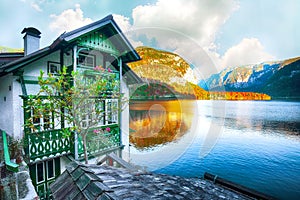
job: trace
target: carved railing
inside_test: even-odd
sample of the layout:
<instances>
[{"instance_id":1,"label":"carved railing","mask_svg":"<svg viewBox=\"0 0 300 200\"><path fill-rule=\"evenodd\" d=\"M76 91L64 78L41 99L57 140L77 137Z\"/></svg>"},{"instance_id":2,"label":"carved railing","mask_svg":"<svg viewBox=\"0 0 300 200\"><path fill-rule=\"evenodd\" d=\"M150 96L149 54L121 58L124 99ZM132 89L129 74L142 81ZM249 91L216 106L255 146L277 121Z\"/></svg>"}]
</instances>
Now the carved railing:
<instances>
[{"instance_id":1,"label":"carved railing","mask_svg":"<svg viewBox=\"0 0 300 200\"><path fill-rule=\"evenodd\" d=\"M112 125L102 126L96 129L91 130L91 131L87 136L87 153L89 157L94 156L100 154L104 151L110 149L121 146L120 145L120 133L118 124L114 124ZM79 146L78 150L79 158L83 158L84 157L84 153L83 144L81 137L79 137L79 142L78 144ZM109 128L109 131L106 131L107 128ZM103 130L101 131L97 131L101 129Z\"/></svg>"},{"instance_id":2,"label":"carved railing","mask_svg":"<svg viewBox=\"0 0 300 200\"><path fill-rule=\"evenodd\" d=\"M28 144L26 149L25 149L28 156L29 156L30 162L33 162L39 159L44 159L44 158L60 156L62 155L71 153L71 141L70 137L65 137L64 138L63 133L60 129L58 130L53 130L34 133L27 134L25 135L26 143Z\"/></svg>"},{"instance_id":3,"label":"carved railing","mask_svg":"<svg viewBox=\"0 0 300 200\"><path fill-rule=\"evenodd\" d=\"M28 145L26 146L25 151L29 158L30 162L34 162L40 160L46 159L50 157L54 157L61 156L68 154L74 154L74 137L73 133L70 137L63 136L63 132L60 130L49 130L51 131L46 131L34 133L26 134L25 138ZM120 141L119 126L116 124L111 125L103 126L97 129L92 130L87 136L87 150L88 156L95 156L100 154L104 151L110 149L120 146ZM80 159L84 157L83 143L81 138L79 135L78 140L78 155ZM94 131L100 129L105 131ZM108 131L105 129L109 128Z\"/></svg>"}]
</instances>

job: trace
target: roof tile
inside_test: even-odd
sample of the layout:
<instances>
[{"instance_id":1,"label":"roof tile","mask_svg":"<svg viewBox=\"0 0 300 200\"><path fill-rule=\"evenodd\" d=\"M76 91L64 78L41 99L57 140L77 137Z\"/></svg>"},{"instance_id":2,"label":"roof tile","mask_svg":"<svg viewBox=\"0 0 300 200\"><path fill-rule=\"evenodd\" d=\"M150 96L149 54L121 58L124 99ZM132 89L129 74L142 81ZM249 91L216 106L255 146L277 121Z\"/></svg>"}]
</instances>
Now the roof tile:
<instances>
[{"instance_id":1,"label":"roof tile","mask_svg":"<svg viewBox=\"0 0 300 200\"><path fill-rule=\"evenodd\" d=\"M183 178L182 177L142 172L134 172L124 169L106 166L84 165L71 163L71 167L68 167L66 171L50 186L55 199L92 199L96 200L139 199L148 200L157 199L208 199L220 199L221 197L225 197L225 199L248 199L244 196L240 195L236 198L237 193L232 192L208 182L203 182L203 180Z\"/></svg>"}]
</instances>

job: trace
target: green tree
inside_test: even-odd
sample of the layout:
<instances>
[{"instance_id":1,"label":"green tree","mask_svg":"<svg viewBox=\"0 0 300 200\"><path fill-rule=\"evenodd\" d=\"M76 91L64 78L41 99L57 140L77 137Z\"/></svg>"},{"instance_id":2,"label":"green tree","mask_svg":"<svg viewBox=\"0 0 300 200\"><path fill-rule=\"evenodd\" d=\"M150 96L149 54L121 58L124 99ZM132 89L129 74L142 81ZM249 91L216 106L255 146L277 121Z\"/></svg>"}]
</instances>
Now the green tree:
<instances>
[{"instance_id":1,"label":"green tree","mask_svg":"<svg viewBox=\"0 0 300 200\"><path fill-rule=\"evenodd\" d=\"M113 72L111 69L105 69L100 66L96 66L93 70L81 70L74 72L68 73L67 67L63 67L62 71L55 76L50 73L46 78L43 71L40 72L40 76L38 78L39 90L36 95L30 95L26 110L31 113L30 117L25 121L25 126L32 132L38 132L47 129L56 129L56 125L60 127L65 137L70 137L72 132L81 136L83 144L85 162L88 163L87 144L87 136L91 130L101 125L105 116L114 113L118 113L120 107L119 104L110 107L109 111L105 110L103 106L104 99L115 99L119 103L122 98L120 94L118 74ZM40 119L43 118L44 123L42 128L41 124L37 123L37 119ZM49 120L50 116L50 112L55 120ZM99 128L98 132L103 130Z\"/></svg>"}]
</instances>

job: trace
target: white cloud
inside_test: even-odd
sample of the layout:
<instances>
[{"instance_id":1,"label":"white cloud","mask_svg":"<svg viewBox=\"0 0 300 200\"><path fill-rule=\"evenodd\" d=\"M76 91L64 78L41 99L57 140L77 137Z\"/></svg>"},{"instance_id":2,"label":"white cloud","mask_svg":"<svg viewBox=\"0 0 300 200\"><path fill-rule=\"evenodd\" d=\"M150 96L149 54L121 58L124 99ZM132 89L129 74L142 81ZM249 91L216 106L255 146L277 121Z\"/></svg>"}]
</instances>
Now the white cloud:
<instances>
[{"instance_id":1,"label":"white cloud","mask_svg":"<svg viewBox=\"0 0 300 200\"><path fill-rule=\"evenodd\" d=\"M263 46L258 39L252 38L243 40L237 45L232 47L222 56L218 54L215 42L216 36L222 25L226 22L233 12L239 8L239 3L235 0L221 0L217 1L205 0L200 1L196 0L185 0L187 1L175 0L171 1L165 0L157 0L156 4L151 4L135 7L132 12L133 23L131 24L129 17L118 15L113 15L115 21L134 47L145 45L138 39L143 38L143 42L146 37L149 43L154 42L159 48L172 51L178 54L194 66L193 70L196 80L190 73L186 78L194 81L205 78L212 74L217 72L224 67L256 63L273 59L273 56L265 52ZM51 30L60 32L67 31L77 28L92 22L91 18L85 18L79 4L75 4L75 9L70 9L64 10L60 15L50 15L53 20L50 26Z\"/></svg>"},{"instance_id":2,"label":"white cloud","mask_svg":"<svg viewBox=\"0 0 300 200\"><path fill-rule=\"evenodd\" d=\"M199 82L199 79L196 78L195 73L191 68L188 68L188 69L184 75L183 79L185 79L185 80L193 83L196 84Z\"/></svg>"},{"instance_id":3,"label":"white cloud","mask_svg":"<svg viewBox=\"0 0 300 200\"><path fill-rule=\"evenodd\" d=\"M228 49L222 58L222 67L237 66L249 64L255 64L266 61L274 60L276 58L275 57L265 51L263 46L260 41L256 38L244 38L240 43Z\"/></svg>"},{"instance_id":4,"label":"white cloud","mask_svg":"<svg viewBox=\"0 0 300 200\"><path fill-rule=\"evenodd\" d=\"M133 27L131 23L129 18L121 15L114 14L113 17L116 22L120 28L121 30L126 36L130 42L133 46L133 47L142 46L143 44L142 42L137 40L138 39L134 39L136 35L134 31L133 32Z\"/></svg>"},{"instance_id":5,"label":"white cloud","mask_svg":"<svg viewBox=\"0 0 300 200\"><path fill-rule=\"evenodd\" d=\"M265 51L263 46L258 39L253 38L247 39L243 39L240 44L232 47L222 56L217 53L217 45L215 44L216 36L221 27L229 18L233 12L239 8L239 3L235 0L222 0L218 1L204 0L200 1L196 0L185 0L187 1L175 0L171 1L165 0L159 0L154 4L150 4L136 7L132 12L133 22L133 27L138 35L145 35L149 41L155 39L157 46L162 49L171 50L183 57L191 64L195 66L193 70L198 80L209 76L214 73L216 73L225 67L230 66L242 65L261 62L274 59L274 57Z\"/></svg>"},{"instance_id":6,"label":"white cloud","mask_svg":"<svg viewBox=\"0 0 300 200\"><path fill-rule=\"evenodd\" d=\"M121 16L123 15L113 14L113 17L116 22L122 31L122 32L126 32L130 31L130 30L132 27L131 23L130 25L129 17Z\"/></svg>"},{"instance_id":7,"label":"white cloud","mask_svg":"<svg viewBox=\"0 0 300 200\"><path fill-rule=\"evenodd\" d=\"M235 10L239 9L239 3L235 0L221 0L217 1L205 0L184 0L186 1L176 0L171 1L165 0L158 0L155 4L151 4L135 7L132 12L133 22L133 26L138 35L145 35L149 41L155 40L157 46L160 48L173 51L186 59L191 65L192 63L194 67L193 71L197 79L201 79L219 71L220 57L216 52L215 38L220 28L227 20Z\"/></svg>"},{"instance_id":8,"label":"white cloud","mask_svg":"<svg viewBox=\"0 0 300 200\"><path fill-rule=\"evenodd\" d=\"M238 3L234 0L222 0L218 1L204 0L201 1L197 0L175 0L171 1L167 0L159 0L153 5L137 6L133 11L132 15L135 28L144 28L153 27L157 28L170 29L181 33L196 40L201 46L210 47L214 42L216 33L220 26L224 24L234 10L238 8ZM160 45L166 46L171 45L172 40L165 40L166 37L159 41ZM148 33L148 37L158 37L153 33Z\"/></svg>"},{"instance_id":9,"label":"white cloud","mask_svg":"<svg viewBox=\"0 0 300 200\"><path fill-rule=\"evenodd\" d=\"M42 12L42 10L38 4L32 2L31 5L31 7L35 10L39 12Z\"/></svg>"},{"instance_id":10,"label":"white cloud","mask_svg":"<svg viewBox=\"0 0 300 200\"><path fill-rule=\"evenodd\" d=\"M65 10L59 15L55 15L53 14L49 16L52 18L53 18L53 20L50 24L50 28L52 31L56 31L60 33L64 32L65 31L70 31L80 27L88 24L92 22L93 21L89 18L84 18L83 13L83 12L81 9L79 4L75 4L75 9L69 9Z\"/></svg>"}]
</instances>

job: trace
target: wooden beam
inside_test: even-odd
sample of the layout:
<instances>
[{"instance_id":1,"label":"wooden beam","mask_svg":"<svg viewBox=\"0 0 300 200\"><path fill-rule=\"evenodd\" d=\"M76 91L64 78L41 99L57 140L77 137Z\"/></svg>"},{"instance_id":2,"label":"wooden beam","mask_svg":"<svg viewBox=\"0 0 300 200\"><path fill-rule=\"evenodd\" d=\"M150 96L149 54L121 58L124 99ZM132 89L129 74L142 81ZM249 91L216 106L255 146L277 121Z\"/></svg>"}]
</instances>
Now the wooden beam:
<instances>
[{"instance_id":1,"label":"wooden beam","mask_svg":"<svg viewBox=\"0 0 300 200\"><path fill-rule=\"evenodd\" d=\"M116 155L116 154L112 152L113 153L108 154L101 160L96 164L100 165L106 161L107 159L111 159L117 163L122 167L132 171L136 171L138 169L134 168L136 167L132 165Z\"/></svg>"},{"instance_id":2,"label":"wooden beam","mask_svg":"<svg viewBox=\"0 0 300 200\"><path fill-rule=\"evenodd\" d=\"M8 144L6 135L5 131L1 130L0 130L2 133L3 142L4 156L6 167L9 170L14 172L18 172L20 170L18 169L19 165L18 164L11 162L9 152Z\"/></svg>"}]
</instances>

